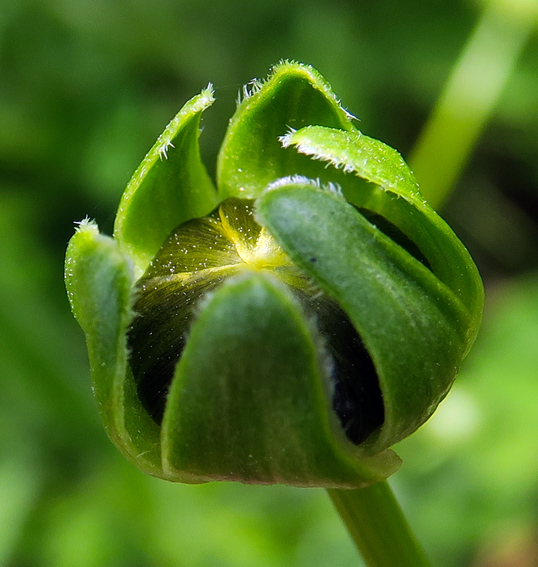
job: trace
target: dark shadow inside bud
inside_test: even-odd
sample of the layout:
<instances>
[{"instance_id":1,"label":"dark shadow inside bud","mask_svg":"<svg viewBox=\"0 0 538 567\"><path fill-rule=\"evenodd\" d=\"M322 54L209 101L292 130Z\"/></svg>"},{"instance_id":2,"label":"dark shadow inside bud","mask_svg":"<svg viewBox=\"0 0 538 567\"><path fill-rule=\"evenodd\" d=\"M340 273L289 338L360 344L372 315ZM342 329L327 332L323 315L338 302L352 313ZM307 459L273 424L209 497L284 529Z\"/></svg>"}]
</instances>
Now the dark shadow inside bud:
<instances>
[{"instance_id":1,"label":"dark shadow inside bud","mask_svg":"<svg viewBox=\"0 0 538 567\"><path fill-rule=\"evenodd\" d=\"M201 296L211 290L223 280L219 278L208 281L194 281L186 289L178 288L177 284L163 285L155 289L151 284L151 279L139 291L139 296L134 308L136 314L128 334L128 345L130 352L130 364L140 400L143 406L157 424L162 422L168 393L174 374L176 366L184 349L196 304Z\"/></svg>"},{"instance_id":2,"label":"dark shadow inside bud","mask_svg":"<svg viewBox=\"0 0 538 567\"><path fill-rule=\"evenodd\" d=\"M316 324L326 343L326 348L332 360L332 367L330 376L332 391L332 404L348 439L356 445L361 443L384 423L384 404L377 374L373 361L363 342L346 313L333 301L324 296L313 298L299 292L301 301L308 311L314 311Z\"/></svg>"},{"instance_id":3,"label":"dark shadow inside bud","mask_svg":"<svg viewBox=\"0 0 538 567\"><path fill-rule=\"evenodd\" d=\"M173 376L175 368L185 345L185 341L184 337L180 337L175 343L170 345L170 354L159 357L154 360L153 366L145 371L141 371L141 367L136 363L141 361L144 350L142 349L137 352L136 356L131 358L131 364L139 398L143 406L155 422L160 425L162 421L167 397L169 389ZM136 340L134 340L132 344L136 344Z\"/></svg>"},{"instance_id":4,"label":"dark shadow inside bud","mask_svg":"<svg viewBox=\"0 0 538 567\"><path fill-rule=\"evenodd\" d=\"M362 208L357 208L360 212L367 220L411 255L426 267L431 270L431 266L427 259L422 253L419 247L403 232L394 224L379 214L370 210Z\"/></svg>"}]
</instances>

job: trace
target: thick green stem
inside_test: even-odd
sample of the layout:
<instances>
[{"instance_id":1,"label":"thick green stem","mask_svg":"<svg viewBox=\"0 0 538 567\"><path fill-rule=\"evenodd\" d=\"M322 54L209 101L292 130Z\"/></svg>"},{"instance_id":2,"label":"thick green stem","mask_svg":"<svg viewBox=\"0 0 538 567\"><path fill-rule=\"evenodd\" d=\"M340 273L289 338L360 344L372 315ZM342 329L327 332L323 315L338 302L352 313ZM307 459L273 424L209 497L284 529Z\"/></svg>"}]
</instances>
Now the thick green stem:
<instances>
[{"instance_id":1,"label":"thick green stem","mask_svg":"<svg viewBox=\"0 0 538 567\"><path fill-rule=\"evenodd\" d=\"M329 489L328 492L335 506L347 527L349 533L363 557L368 567L429 567L430 563L413 535L398 503L394 496L390 487L387 482L381 482L366 488L354 490Z\"/></svg>"},{"instance_id":2,"label":"thick green stem","mask_svg":"<svg viewBox=\"0 0 538 567\"><path fill-rule=\"evenodd\" d=\"M408 161L418 180L423 195L434 208L441 206L446 199L466 164L484 127L487 122L529 36L536 24L536 3L522 0L490 0L468 40Z\"/></svg>"}]
</instances>

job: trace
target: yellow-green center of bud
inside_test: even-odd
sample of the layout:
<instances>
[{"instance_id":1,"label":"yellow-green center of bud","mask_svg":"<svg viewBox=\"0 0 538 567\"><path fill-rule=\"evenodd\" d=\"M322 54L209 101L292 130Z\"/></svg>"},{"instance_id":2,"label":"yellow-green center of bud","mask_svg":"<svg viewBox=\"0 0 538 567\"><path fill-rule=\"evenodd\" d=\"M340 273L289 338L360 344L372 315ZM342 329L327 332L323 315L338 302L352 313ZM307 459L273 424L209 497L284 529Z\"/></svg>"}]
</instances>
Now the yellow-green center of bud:
<instances>
[{"instance_id":1,"label":"yellow-green center of bud","mask_svg":"<svg viewBox=\"0 0 538 567\"><path fill-rule=\"evenodd\" d=\"M349 319L337 303L325 295L313 281L293 263L268 231L255 221L252 200L229 199L209 216L184 223L172 232L138 283L138 297L134 307L136 314L129 333L130 362L141 401L156 422L160 423L165 409L168 390L177 364L187 341L190 328L198 310L203 308L203 298L226 279L247 270L266 271L287 285L300 302L308 319L313 321L313 332L318 333L323 358L327 360L327 378L334 408L349 439L358 444L382 424L384 416L382 399L374 366L361 340Z\"/></svg>"}]
</instances>

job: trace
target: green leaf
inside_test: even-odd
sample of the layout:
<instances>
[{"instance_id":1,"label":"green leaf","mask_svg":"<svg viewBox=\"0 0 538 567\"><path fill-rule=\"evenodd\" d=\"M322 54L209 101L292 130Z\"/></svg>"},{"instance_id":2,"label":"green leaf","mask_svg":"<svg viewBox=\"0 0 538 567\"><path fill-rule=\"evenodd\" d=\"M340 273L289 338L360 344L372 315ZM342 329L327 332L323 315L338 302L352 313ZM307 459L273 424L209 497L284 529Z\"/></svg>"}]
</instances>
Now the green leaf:
<instances>
[{"instance_id":1,"label":"green leaf","mask_svg":"<svg viewBox=\"0 0 538 567\"><path fill-rule=\"evenodd\" d=\"M175 373L164 416L162 436L164 466L170 477L182 480L237 480L248 483L285 483L300 486L326 486L357 487L385 478L397 468L399 460L390 450L373 458L359 459L360 450L346 439L331 405L326 365L321 350L321 339L308 324L299 304L284 286L267 273L249 270L223 284L202 307Z\"/></svg>"},{"instance_id":2,"label":"green leaf","mask_svg":"<svg viewBox=\"0 0 538 567\"><path fill-rule=\"evenodd\" d=\"M94 391L101 416L107 433L116 446L131 460L148 473L158 475L160 471L160 458L158 442L158 429L143 409L137 397L127 360L126 333L132 319L133 285L134 281L130 262L115 240L99 233L97 226L93 223L84 220L70 241L66 258L65 281L73 312L86 335Z\"/></svg>"},{"instance_id":3,"label":"green leaf","mask_svg":"<svg viewBox=\"0 0 538 567\"><path fill-rule=\"evenodd\" d=\"M188 102L170 123L146 156L134 174L121 199L115 223L114 236L133 260L137 277L141 275L170 232L181 223L192 218L205 216L218 205L215 188L202 162L198 142L201 113L214 102L212 90L208 88Z\"/></svg>"},{"instance_id":4,"label":"green leaf","mask_svg":"<svg viewBox=\"0 0 538 567\"><path fill-rule=\"evenodd\" d=\"M427 268L391 239L383 234L340 195L294 181L282 181L281 185L266 192L258 201L259 220L271 233L295 263L304 269L327 294L338 302L350 318L366 346L375 364L385 405L385 423L380 432L374 434L365 442L373 452L384 449L410 434L426 420L446 394L454 378L463 355L468 347L468 327L471 323L468 313L454 294Z\"/></svg>"},{"instance_id":5,"label":"green leaf","mask_svg":"<svg viewBox=\"0 0 538 567\"><path fill-rule=\"evenodd\" d=\"M357 131L351 132L315 126L309 126L286 136L282 141L285 147L294 146L298 152L331 165L348 173L345 180L340 182L346 198L355 205L379 214L395 225L414 242L427 259L434 273L458 296L468 309L475 323L470 332L470 336L475 337L480 321L484 299L483 286L477 270L465 247L449 227L423 199L413 174L399 153L390 147ZM368 181L367 186L362 180Z\"/></svg>"},{"instance_id":6,"label":"green leaf","mask_svg":"<svg viewBox=\"0 0 538 567\"><path fill-rule=\"evenodd\" d=\"M326 81L312 67L295 63L285 62L275 67L266 83L254 83L232 118L220 151L217 169L217 176L219 191L223 198L229 197L256 198L266 186L281 177L296 174L326 178L325 166L299 155L292 150L283 147L278 139L291 129L298 129L310 124L315 124L347 130L354 130L351 117L342 107Z\"/></svg>"}]
</instances>

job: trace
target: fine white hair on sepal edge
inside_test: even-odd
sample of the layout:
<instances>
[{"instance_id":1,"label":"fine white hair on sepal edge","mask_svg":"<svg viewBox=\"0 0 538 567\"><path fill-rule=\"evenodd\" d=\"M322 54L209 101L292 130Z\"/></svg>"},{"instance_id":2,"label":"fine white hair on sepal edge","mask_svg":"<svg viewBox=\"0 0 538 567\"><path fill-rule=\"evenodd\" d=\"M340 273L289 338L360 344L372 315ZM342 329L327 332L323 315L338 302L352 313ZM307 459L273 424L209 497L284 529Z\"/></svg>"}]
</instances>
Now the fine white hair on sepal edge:
<instances>
[{"instance_id":1,"label":"fine white hair on sepal edge","mask_svg":"<svg viewBox=\"0 0 538 567\"><path fill-rule=\"evenodd\" d=\"M278 139L284 149L292 145L291 138L297 131L297 130L293 128L288 126L288 131L283 135L278 137Z\"/></svg>"},{"instance_id":2,"label":"fine white hair on sepal edge","mask_svg":"<svg viewBox=\"0 0 538 567\"><path fill-rule=\"evenodd\" d=\"M272 190L288 185L306 185L311 186L315 188L321 188L319 179L314 179L304 176L298 174L294 174L294 175L283 177L276 180L268 185L266 189L268 190Z\"/></svg>"},{"instance_id":3,"label":"fine white hair on sepal edge","mask_svg":"<svg viewBox=\"0 0 538 567\"><path fill-rule=\"evenodd\" d=\"M340 197L343 197L343 193L339 184L331 182L321 182L321 180L317 178L315 179L296 174L294 175L280 178L268 185L266 190L270 191L288 185L305 185L334 194Z\"/></svg>"},{"instance_id":4,"label":"fine white hair on sepal edge","mask_svg":"<svg viewBox=\"0 0 538 567\"><path fill-rule=\"evenodd\" d=\"M86 217L83 219L79 221L74 221L74 224L78 226L85 226L85 225L93 223L94 221L91 220L87 214Z\"/></svg>"},{"instance_id":5,"label":"fine white hair on sepal edge","mask_svg":"<svg viewBox=\"0 0 538 567\"><path fill-rule=\"evenodd\" d=\"M202 90L200 94L202 103L208 105L214 102L215 100L213 83L209 82L206 88Z\"/></svg>"},{"instance_id":6,"label":"fine white hair on sepal edge","mask_svg":"<svg viewBox=\"0 0 538 567\"><path fill-rule=\"evenodd\" d=\"M85 230L95 231L97 232L99 231L98 226L95 220L91 219L87 216L82 220L80 221L74 221L75 226L76 224L76 229L75 229L77 232Z\"/></svg>"},{"instance_id":7,"label":"fine white hair on sepal edge","mask_svg":"<svg viewBox=\"0 0 538 567\"><path fill-rule=\"evenodd\" d=\"M348 119L353 120L360 122L361 121L358 117L354 115L350 112L344 107L342 105L339 100L339 105L340 107L343 111Z\"/></svg>"},{"instance_id":8,"label":"fine white hair on sepal edge","mask_svg":"<svg viewBox=\"0 0 538 567\"><path fill-rule=\"evenodd\" d=\"M321 188L326 191L343 198L344 196L341 186L337 183L332 182L328 182L328 183L323 184Z\"/></svg>"},{"instance_id":9,"label":"fine white hair on sepal edge","mask_svg":"<svg viewBox=\"0 0 538 567\"><path fill-rule=\"evenodd\" d=\"M159 148L158 150L159 156L161 160L169 158L168 157L168 151L170 147L174 148L175 147L171 140L166 140Z\"/></svg>"},{"instance_id":10,"label":"fine white hair on sepal edge","mask_svg":"<svg viewBox=\"0 0 538 567\"><path fill-rule=\"evenodd\" d=\"M340 160L335 156L333 157L316 152L317 148L310 146L307 142L301 141L295 141L291 139L297 131L290 127L288 131L285 135L280 136L279 140L283 148L287 148L293 146L300 153L308 156L312 159L325 162L327 168L331 165L338 169L342 169L346 173L350 173L354 172L354 167Z\"/></svg>"},{"instance_id":11,"label":"fine white hair on sepal edge","mask_svg":"<svg viewBox=\"0 0 538 567\"><path fill-rule=\"evenodd\" d=\"M302 154L307 155L312 159L325 162L327 166L331 165L338 169L343 169L345 173L350 173L354 171L353 167L341 161L335 156L330 156L319 153L316 147L310 145L304 141L294 141L292 138L297 131L292 128L289 128L287 133L278 138L283 148L287 148L291 146L295 147L296 151Z\"/></svg>"},{"instance_id":12,"label":"fine white hair on sepal edge","mask_svg":"<svg viewBox=\"0 0 538 567\"><path fill-rule=\"evenodd\" d=\"M237 105L238 105L245 101L251 97L258 92L264 86L264 81L255 78L250 81L242 87L240 91L238 92L238 96L236 101Z\"/></svg>"},{"instance_id":13,"label":"fine white hair on sepal edge","mask_svg":"<svg viewBox=\"0 0 538 567\"><path fill-rule=\"evenodd\" d=\"M168 150L175 147L172 141L176 136L178 132L178 128L185 117L192 113L198 113L202 111L214 102L214 91L212 83L210 81L206 88L202 90L200 94L196 97L196 101L190 100L195 104L187 110L185 106L168 124L157 140L156 144L152 150L157 152L160 159L168 159ZM139 178L146 173L142 171L137 174Z\"/></svg>"},{"instance_id":14,"label":"fine white hair on sepal edge","mask_svg":"<svg viewBox=\"0 0 538 567\"><path fill-rule=\"evenodd\" d=\"M349 174L354 173L356 170L354 166L346 162L339 156L319 153L317 147L310 145L306 142L301 141L297 142L291 140L293 133L290 133L280 138L283 147L294 146L298 153L306 155L312 159L318 161L325 162L326 167L332 166ZM357 132L360 136L361 132Z\"/></svg>"}]
</instances>

